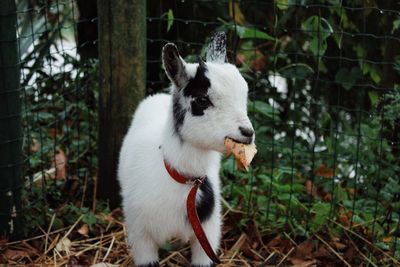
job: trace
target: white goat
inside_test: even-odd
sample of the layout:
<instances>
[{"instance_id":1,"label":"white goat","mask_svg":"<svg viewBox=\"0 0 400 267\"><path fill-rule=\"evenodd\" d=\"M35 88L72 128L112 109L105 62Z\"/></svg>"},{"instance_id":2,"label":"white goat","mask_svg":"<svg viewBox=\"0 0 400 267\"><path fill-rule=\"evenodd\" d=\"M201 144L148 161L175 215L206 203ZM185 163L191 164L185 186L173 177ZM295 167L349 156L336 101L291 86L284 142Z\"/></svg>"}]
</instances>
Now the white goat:
<instances>
[{"instance_id":1,"label":"white goat","mask_svg":"<svg viewBox=\"0 0 400 267\"><path fill-rule=\"evenodd\" d=\"M207 61L194 64L187 63L181 58L175 45L170 43L163 47L162 59L167 75L171 81L171 95L161 94L150 96L143 100L134 114L132 123L123 143L120 155L118 174L121 187L128 239L131 246L136 265L142 267L158 266L158 247L175 236L191 243L192 259L192 266L213 266L213 262L208 257L200 245L187 218L186 201L191 186L179 183L170 177L164 165L164 160L178 172L188 177L198 177L206 175L206 179L200 187L196 200L197 211L203 228L214 251L218 250L221 234L221 215L219 174L221 155L225 150L224 139L229 137L239 142L248 143L254 142L254 132L247 114L247 100L248 86L236 67L226 62L225 33L216 33L208 48Z\"/></svg>"}]
</instances>

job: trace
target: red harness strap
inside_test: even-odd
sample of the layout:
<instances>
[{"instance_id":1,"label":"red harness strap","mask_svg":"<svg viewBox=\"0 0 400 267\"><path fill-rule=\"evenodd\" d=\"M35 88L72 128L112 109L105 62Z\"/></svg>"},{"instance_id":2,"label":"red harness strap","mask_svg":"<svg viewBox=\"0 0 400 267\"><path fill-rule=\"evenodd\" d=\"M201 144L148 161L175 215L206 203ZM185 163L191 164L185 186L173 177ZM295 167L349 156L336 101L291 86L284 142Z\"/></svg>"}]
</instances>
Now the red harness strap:
<instances>
[{"instance_id":1,"label":"red harness strap","mask_svg":"<svg viewBox=\"0 0 400 267\"><path fill-rule=\"evenodd\" d=\"M197 213L196 204L196 197L199 186L203 183L204 179L206 179L206 176L193 179L189 179L184 176L180 174L174 169L164 160L164 164L167 171L172 178L176 181L182 184L188 184L193 185L188 195L187 199L186 204L188 219L197 238L200 244L207 255L212 261L218 264L221 262L218 257L215 253L211 246L203 229L199 218Z\"/></svg>"}]
</instances>

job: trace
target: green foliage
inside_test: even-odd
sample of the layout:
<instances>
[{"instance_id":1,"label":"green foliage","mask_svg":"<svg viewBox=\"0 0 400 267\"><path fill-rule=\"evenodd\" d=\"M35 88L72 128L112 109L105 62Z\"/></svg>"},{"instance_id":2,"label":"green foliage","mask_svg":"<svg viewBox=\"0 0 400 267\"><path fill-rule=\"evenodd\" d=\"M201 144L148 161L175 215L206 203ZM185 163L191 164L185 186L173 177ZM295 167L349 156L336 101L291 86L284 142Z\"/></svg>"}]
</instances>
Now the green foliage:
<instances>
[{"instance_id":1,"label":"green foliage","mask_svg":"<svg viewBox=\"0 0 400 267\"><path fill-rule=\"evenodd\" d=\"M21 95L23 99L23 108L22 112L24 133L24 144L23 148L25 167L23 200L24 235L32 235L38 232L38 226L45 227L53 220L53 230L63 227L84 213L83 221L92 226L96 223L92 213L86 208L77 208L72 205L85 207L91 205L88 196L92 196L94 168L97 164L96 157L98 82L97 61L81 62L75 51L76 47L70 48L67 44L75 44L74 1L47 1L37 0L31 1L17 0L18 22L17 29L18 33L21 74ZM62 156L61 161L56 158Z\"/></svg>"},{"instance_id":2,"label":"green foliage","mask_svg":"<svg viewBox=\"0 0 400 267\"><path fill-rule=\"evenodd\" d=\"M356 83L361 76L362 75L360 70L358 67L354 67L350 70L344 67L340 69L339 70L335 76L335 81L343 86L346 90L350 90Z\"/></svg>"},{"instance_id":3,"label":"green foliage","mask_svg":"<svg viewBox=\"0 0 400 267\"><path fill-rule=\"evenodd\" d=\"M318 56L318 57L324 55L327 49L327 38L333 34L333 30L329 22L325 19L318 16L311 16L302 23L302 29L310 38L308 45L309 45L309 48L313 55Z\"/></svg>"},{"instance_id":4,"label":"green foliage","mask_svg":"<svg viewBox=\"0 0 400 267\"><path fill-rule=\"evenodd\" d=\"M256 29L257 28L252 28L236 25L235 28L237 35L242 39L254 38L258 39L269 40L273 40L275 39L266 33ZM230 28L232 29L233 26L231 24Z\"/></svg>"},{"instance_id":5,"label":"green foliage","mask_svg":"<svg viewBox=\"0 0 400 267\"><path fill-rule=\"evenodd\" d=\"M218 28L219 31L225 31L230 30L234 32L240 39L252 39L271 40L271 41L275 40L274 37L273 37L266 33L254 27L244 26L239 25L232 23L224 21L220 19L220 21L224 24Z\"/></svg>"},{"instance_id":6,"label":"green foliage","mask_svg":"<svg viewBox=\"0 0 400 267\"><path fill-rule=\"evenodd\" d=\"M343 230L336 224L354 224L360 226L353 228L363 236L375 240L380 247L385 250L393 248L386 237L398 232L400 200L400 182L397 176L400 170L399 133L400 92L394 80L389 81L394 88L390 92L374 89L383 85L386 74L381 64L375 63L382 60L389 51L384 42L378 42L372 45L367 37L355 38L345 32L360 36L365 33L362 26L364 17L348 9L338 8L338 1L326 1L337 7L316 9L300 7L305 4L297 2L295 7L290 1L275 1L277 8L274 12L275 21L270 21L272 30L265 32L272 37L267 40L253 39L249 40L238 34L239 40L238 56L241 60L241 71L249 83L250 95L248 110L255 128L258 153L253 161L251 173L243 173L235 170L233 160L229 158L223 163L224 195L231 205L248 211L251 216L266 233L288 231L296 237L306 236L325 231L327 227L338 236L343 235ZM384 35L398 24L394 18L387 20L373 12L365 12L368 23L380 25L374 34ZM395 59L393 71L400 73L399 61ZM247 9L253 10L242 4L243 14L248 14ZM252 28L250 21L244 21L244 27ZM229 32L234 31L233 26L223 28ZM301 32L290 31L300 26ZM260 25L260 20L255 19L252 23ZM342 58L337 61L330 59L336 57Z\"/></svg>"},{"instance_id":7,"label":"green foliage","mask_svg":"<svg viewBox=\"0 0 400 267\"><path fill-rule=\"evenodd\" d=\"M395 241L388 243L384 238L389 236L396 240L395 233L399 232L400 184L398 177L400 167L400 93L396 78L400 71L400 58L394 58L393 69L380 62L396 54L386 45L391 41L372 37L398 33L399 16L383 16L374 9L359 11L365 5L360 1L323 1L328 7L308 6L310 1L277 0L272 2L276 7L249 5L239 1L235 8L240 8L241 19L229 17L228 11L207 9L210 22L218 17L222 23L216 30L226 31L235 45L238 66L250 87L248 109L255 129L258 152L249 173L235 171L235 162L231 157L222 162L223 196L233 208L247 212L240 226L244 226L247 220L254 220L262 231L271 234L287 231L295 240L328 230L338 236L345 234L339 224L352 229L385 250L392 248ZM84 64L64 54L65 65L71 64L73 71L48 74L42 71L43 64L53 61L47 50L55 43L50 30L48 39L39 38L43 43L43 53L32 55L39 59L33 67L26 65L25 85L35 76L35 85L25 87L24 123L27 130L25 152L30 165L27 175L31 181L38 172L51 168L55 151L61 148L69 158L69 175L81 178L91 176L96 165L97 75L97 61ZM26 199L29 210L25 215L30 229L49 221L53 214L64 219L55 221L56 227L63 227L65 221L72 224L82 213L84 222L92 228L101 223L85 205L78 205L62 191L63 182L51 180L31 187ZM164 14L168 36L174 34L177 13L170 9ZM180 39L205 42L197 31L183 33ZM194 54L186 57L194 60L199 53L194 47L184 46L186 50ZM52 203L65 203L64 209L57 209ZM43 23L38 16L35 29L40 29ZM32 151L35 144L40 144L40 150ZM190 39L192 32L198 39ZM99 210L108 210L104 205ZM399 247L394 253L399 256Z\"/></svg>"},{"instance_id":8,"label":"green foliage","mask_svg":"<svg viewBox=\"0 0 400 267\"><path fill-rule=\"evenodd\" d=\"M169 8L167 15L168 20L167 23L168 21L167 28L167 32L169 32L174 22L174 15L172 10L170 9Z\"/></svg>"},{"instance_id":9,"label":"green foliage","mask_svg":"<svg viewBox=\"0 0 400 267\"><path fill-rule=\"evenodd\" d=\"M37 0L33 1L17 0L18 22L19 53L22 64L22 68L26 70L22 76L22 86L27 86L32 80L37 72L45 67L45 64L54 60L54 58L51 52L51 48L55 48L56 51L62 50L62 40L73 39L74 30L73 23L73 3L68 1L63 2L53 1L44 2Z\"/></svg>"},{"instance_id":10,"label":"green foliage","mask_svg":"<svg viewBox=\"0 0 400 267\"><path fill-rule=\"evenodd\" d=\"M86 207L80 207L80 208L72 204L68 204L64 206L62 211L63 215L63 219L66 224L67 225L71 225L75 223L78 219L79 217L83 215L82 220L82 222L86 223L91 231L92 231L95 224L101 222L96 217L94 213ZM100 211L103 212L105 211Z\"/></svg>"},{"instance_id":11,"label":"green foliage","mask_svg":"<svg viewBox=\"0 0 400 267\"><path fill-rule=\"evenodd\" d=\"M393 155L392 146L382 136L382 124L388 119L392 123L399 116L391 113L393 109L399 111L397 104L399 94L390 97L392 104L384 106L386 120L377 114L371 119L360 122L360 138L354 138L338 134L334 128L324 134L326 150L311 152L309 142L303 142L301 136L293 138L290 128L283 130L284 135L277 136L281 115L280 110L276 109L264 102L256 100L249 103L249 111L256 129L258 153L253 164L252 174L235 171L232 159L227 159L223 165L223 177L226 177L224 194L231 202L239 206L248 205L254 217L261 227L265 227L267 231L279 231L289 225L296 236L300 236L314 233L329 225L334 228L333 221L340 221L342 212L352 212L352 223L364 225L380 241L387 235L396 231L399 220L398 214L393 213L390 221L384 221L388 210L398 210L400 206L400 184L395 174L399 171L399 159ZM344 121L340 124L343 130L357 134L357 128L349 122ZM339 155L327 157L327 150ZM343 113L338 115L345 118L347 114ZM307 168L314 165L314 169ZM315 189L310 189L309 184Z\"/></svg>"},{"instance_id":12,"label":"green foliage","mask_svg":"<svg viewBox=\"0 0 400 267\"><path fill-rule=\"evenodd\" d=\"M280 73L283 77L291 79L293 78L298 79L305 79L309 77L313 74L314 74L314 70L308 65L303 63L294 63L283 67L276 72Z\"/></svg>"},{"instance_id":13,"label":"green foliage","mask_svg":"<svg viewBox=\"0 0 400 267\"><path fill-rule=\"evenodd\" d=\"M97 224L104 224L108 223L103 218L99 218L96 214L101 214L108 215L110 211L107 203L99 200L96 206L96 210L92 210L87 207L87 203L83 206L82 206L72 198L66 190L64 181L54 181L46 185L45 189L37 184L31 186L29 191L24 191L23 197L25 210L24 215L24 222L25 226L23 230L26 236L30 236L41 233L38 229L42 226L45 230L52 220L52 230L60 229L64 227L68 227L72 225L82 216L82 222L88 225L90 231L93 231Z\"/></svg>"},{"instance_id":14,"label":"green foliage","mask_svg":"<svg viewBox=\"0 0 400 267\"><path fill-rule=\"evenodd\" d=\"M25 94L23 117L26 133L24 150L28 163L28 169L26 173L26 184L29 190L25 192L23 199L27 211L24 215L26 233L32 233L40 225L44 225L50 221L54 213L57 215L53 227L57 229L74 222L80 215L84 213L83 222L87 223L90 229L97 221L93 214L85 206L91 206L91 200L87 199L82 203L76 201L82 199L82 194L92 196L94 168L96 166L97 114L98 85L97 78L98 61L89 61L83 64L69 56L65 55L65 63L73 65L74 72L54 74L48 77L46 73L36 73L40 78L41 74L46 77L45 81L37 84L40 88L30 87L26 89ZM57 172L52 175L45 175L57 162L55 156L61 150L66 155L67 165L64 170L67 177L57 177ZM71 185L75 183L79 187L75 189ZM76 204L83 205L82 208L76 208Z\"/></svg>"},{"instance_id":15,"label":"green foliage","mask_svg":"<svg viewBox=\"0 0 400 267\"><path fill-rule=\"evenodd\" d=\"M88 166L93 166L96 154L94 150L97 133L96 127L98 90L97 81L97 62L93 61L82 65L75 59L65 54L66 64L72 64L75 72L54 74L50 76L41 72L36 74L39 79L44 81L26 89L24 95L26 104L23 111L23 118L26 129L26 145L25 150L26 156L29 160L29 172L33 174L45 168L49 169L55 155L60 148L67 155L71 170L80 169L78 175L85 173L92 173ZM39 149L32 149L35 145L39 145Z\"/></svg>"},{"instance_id":16,"label":"green foliage","mask_svg":"<svg viewBox=\"0 0 400 267\"><path fill-rule=\"evenodd\" d=\"M259 114L271 119L275 118L274 117L274 111L272 107L266 103L261 101L256 101L258 100L252 101L250 100L248 104L248 111L251 113Z\"/></svg>"}]
</instances>

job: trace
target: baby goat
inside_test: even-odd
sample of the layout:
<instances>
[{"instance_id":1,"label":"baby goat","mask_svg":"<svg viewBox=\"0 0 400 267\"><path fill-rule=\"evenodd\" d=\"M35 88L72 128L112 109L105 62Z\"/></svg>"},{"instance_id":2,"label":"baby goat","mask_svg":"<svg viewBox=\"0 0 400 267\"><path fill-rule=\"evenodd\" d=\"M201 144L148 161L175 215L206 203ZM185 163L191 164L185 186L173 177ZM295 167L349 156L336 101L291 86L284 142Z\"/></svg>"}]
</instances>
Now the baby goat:
<instances>
[{"instance_id":1,"label":"baby goat","mask_svg":"<svg viewBox=\"0 0 400 267\"><path fill-rule=\"evenodd\" d=\"M129 243L132 249L136 265L140 267L158 266L158 247L175 236L185 241L190 241L192 254L191 266L213 266L213 263L202 248L188 220L186 201L192 185L179 183L171 178L164 162L178 173L188 177L206 177L200 186L196 201L196 208L201 224L213 250L218 251L221 235L221 224L220 187L219 174L221 155L225 151L224 138L229 137L239 142L248 144L254 142L254 132L247 114L247 99L248 87L246 82L234 65L226 63L226 37L224 33L216 33L209 44L206 63L200 59L196 64L186 63L180 56L176 46L171 43L165 45L162 52L162 58L166 73L172 84L170 89L171 94L159 94L147 97L139 106L134 115L132 123L123 143L120 155L118 174L121 187Z\"/></svg>"}]
</instances>

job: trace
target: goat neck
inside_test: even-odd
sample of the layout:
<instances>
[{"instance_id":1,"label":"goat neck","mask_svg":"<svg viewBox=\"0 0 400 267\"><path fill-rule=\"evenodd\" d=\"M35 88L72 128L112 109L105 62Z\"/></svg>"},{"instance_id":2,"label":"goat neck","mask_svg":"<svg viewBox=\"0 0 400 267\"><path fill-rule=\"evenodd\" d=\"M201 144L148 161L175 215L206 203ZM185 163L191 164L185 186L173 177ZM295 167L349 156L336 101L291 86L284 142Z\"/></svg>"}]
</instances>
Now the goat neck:
<instances>
[{"instance_id":1,"label":"goat neck","mask_svg":"<svg viewBox=\"0 0 400 267\"><path fill-rule=\"evenodd\" d=\"M174 131L173 125L172 110L164 130L163 143L162 141L161 149L163 154L164 160L180 173L194 177L202 176L206 174L210 169L216 165L219 166L220 157L220 153L213 150L197 147L181 139Z\"/></svg>"}]
</instances>

